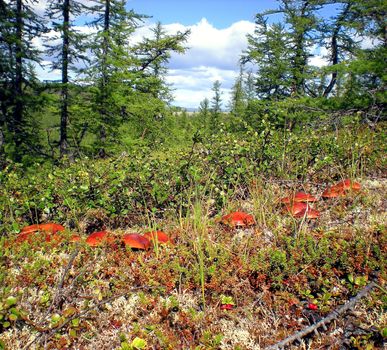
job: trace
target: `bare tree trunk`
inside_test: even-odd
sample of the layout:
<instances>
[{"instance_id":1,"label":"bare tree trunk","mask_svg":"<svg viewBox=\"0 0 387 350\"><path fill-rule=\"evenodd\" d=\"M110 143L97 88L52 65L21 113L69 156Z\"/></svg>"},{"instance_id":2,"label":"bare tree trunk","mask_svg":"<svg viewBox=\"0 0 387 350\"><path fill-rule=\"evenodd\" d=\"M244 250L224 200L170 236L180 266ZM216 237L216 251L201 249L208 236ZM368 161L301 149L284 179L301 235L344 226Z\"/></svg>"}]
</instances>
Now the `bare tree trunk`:
<instances>
[{"instance_id":1,"label":"bare tree trunk","mask_svg":"<svg viewBox=\"0 0 387 350\"><path fill-rule=\"evenodd\" d=\"M62 78L61 101L61 111L60 134L60 141L59 145L60 149L60 157L62 157L68 153L68 138L67 134L68 120L68 81L69 83L68 75L69 53L69 20L70 4L70 0L64 0L63 7L63 34L62 57Z\"/></svg>"},{"instance_id":2,"label":"bare tree trunk","mask_svg":"<svg viewBox=\"0 0 387 350\"><path fill-rule=\"evenodd\" d=\"M107 109L107 100L108 76L107 61L109 49L109 41L110 19L110 0L106 0L105 4L104 21L103 37L102 52L102 66L101 89L100 112L102 123L100 130L100 138L101 146L99 152L99 157L106 157L105 143L106 145L107 133L105 123L107 123L108 114Z\"/></svg>"},{"instance_id":3,"label":"bare tree trunk","mask_svg":"<svg viewBox=\"0 0 387 350\"><path fill-rule=\"evenodd\" d=\"M337 20L336 25L332 34L331 43L331 66L333 67L339 63L338 40L339 32L341 27L341 23L345 18L348 13L351 6L351 5L352 4L348 3L340 16ZM336 84L338 72L337 71L333 71L332 73L330 82L323 92L323 97L327 97L333 89Z\"/></svg>"},{"instance_id":4,"label":"bare tree trunk","mask_svg":"<svg viewBox=\"0 0 387 350\"><path fill-rule=\"evenodd\" d=\"M22 0L17 0L16 7L16 34L15 57L15 69L14 92L15 105L14 106L12 126L12 130L14 134L15 152L15 161L20 162L22 157L22 153L21 146L23 142L23 93L22 88L23 80L22 45L23 24L22 9Z\"/></svg>"}]
</instances>

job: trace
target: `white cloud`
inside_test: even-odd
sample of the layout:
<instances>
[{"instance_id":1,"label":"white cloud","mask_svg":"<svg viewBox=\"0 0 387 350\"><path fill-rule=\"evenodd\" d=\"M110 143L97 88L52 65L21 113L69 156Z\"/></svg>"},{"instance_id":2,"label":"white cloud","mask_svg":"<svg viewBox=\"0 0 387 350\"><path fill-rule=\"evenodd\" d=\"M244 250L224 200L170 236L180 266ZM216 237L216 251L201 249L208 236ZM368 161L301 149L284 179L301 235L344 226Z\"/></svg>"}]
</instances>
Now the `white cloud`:
<instances>
[{"instance_id":1,"label":"white cloud","mask_svg":"<svg viewBox=\"0 0 387 350\"><path fill-rule=\"evenodd\" d=\"M173 55L171 62L171 67L176 68L185 68L197 66L210 66L225 69L235 69L238 65L239 58L242 52L247 46L246 34L254 31L254 23L246 21L240 21L233 24L229 27L224 29L217 29L204 18L200 22L192 26L183 29L190 29L191 33L187 45L190 48L186 55ZM175 23L172 27L175 31L178 27Z\"/></svg>"},{"instance_id":2,"label":"white cloud","mask_svg":"<svg viewBox=\"0 0 387 350\"><path fill-rule=\"evenodd\" d=\"M326 66L329 64L329 60L327 58L329 53L326 47L324 46L319 46L315 45L312 49L311 53L313 56L309 58L309 64L313 66L320 67Z\"/></svg>"},{"instance_id":3,"label":"white cloud","mask_svg":"<svg viewBox=\"0 0 387 350\"><path fill-rule=\"evenodd\" d=\"M187 29L192 31L187 43L188 51L183 55L173 54L169 65L170 69L167 81L173 84L176 90L174 92L175 100L174 104L186 107L198 107L200 102L206 97L211 99L212 95L211 89L215 80L219 80L222 84L223 100L223 106L227 105L229 98L230 89L234 82L239 70L239 59L243 50L247 48L247 43L246 34L254 32L254 23L246 21L239 21L224 29L217 29L204 18L193 26L186 27L178 23L170 24L165 26L166 30L172 33L178 30L183 31Z\"/></svg>"},{"instance_id":4,"label":"white cloud","mask_svg":"<svg viewBox=\"0 0 387 350\"><path fill-rule=\"evenodd\" d=\"M182 69L171 69L167 78L167 82L172 84L175 89L173 94L175 98L174 104L180 106L196 108L199 106L200 101L207 97L207 98L211 99L213 92L211 91L214 81L218 80L222 83L221 87L223 107L226 107L230 98L231 87L238 73L237 70L224 70L214 67L204 66L195 67Z\"/></svg>"},{"instance_id":5,"label":"white cloud","mask_svg":"<svg viewBox=\"0 0 387 350\"><path fill-rule=\"evenodd\" d=\"M221 81L223 94L222 96L224 108L228 103L230 90L239 71L239 61L242 51L247 48L247 42L246 35L253 32L255 27L254 23L246 21L241 21L234 23L229 27L224 29L217 29L204 18L193 26L188 26L178 23L173 23L164 25L165 32L172 34L178 31L183 32L189 28L191 33L186 44L188 48L185 54L172 54L169 66L169 72L167 78L167 82L173 84L175 100L173 104L185 107L197 108L200 102L205 98L211 98L213 94L211 90L213 83L217 80ZM130 42L138 42L142 37L151 35L151 28L154 24L149 23L138 30L137 30Z\"/></svg>"},{"instance_id":6,"label":"white cloud","mask_svg":"<svg viewBox=\"0 0 387 350\"><path fill-rule=\"evenodd\" d=\"M239 71L239 59L242 52L247 46L246 34L254 32L254 23L246 21L239 21L224 29L217 29L204 18L196 24L189 27L179 23L173 23L164 25L165 30L171 34L188 29L192 30L186 45L189 49L183 55L173 54L170 61L167 82L173 84L175 100L174 104L185 107L198 107L200 102L206 97L211 99L212 95L211 89L215 80L219 80L222 84L223 100L223 107L228 104L230 89ZM139 42L143 37L151 36L152 23L147 23L136 31L130 41L132 44ZM53 39L55 33L49 32L46 38L37 38L34 43L38 48L43 48L43 44ZM38 74L43 79L59 79L61 75L39 69ZM84 26L80 26L76 28L85 33L89 33L94 29ZM49 57L43 56L44 61L49 61Z\"/></svg>"}]
</instances>

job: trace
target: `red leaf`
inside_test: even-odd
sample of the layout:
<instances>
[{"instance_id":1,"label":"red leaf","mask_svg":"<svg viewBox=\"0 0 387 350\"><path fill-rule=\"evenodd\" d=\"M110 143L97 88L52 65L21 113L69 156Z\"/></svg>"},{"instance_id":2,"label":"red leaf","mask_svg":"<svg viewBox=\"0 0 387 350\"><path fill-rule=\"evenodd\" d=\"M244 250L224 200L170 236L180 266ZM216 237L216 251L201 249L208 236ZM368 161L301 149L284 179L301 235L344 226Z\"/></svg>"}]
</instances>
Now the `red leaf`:
<instances>
[{"instance_id":1,"label":"red leaf","mask_svg":"<svg viewBox=\"0 0 387 350\"><path fill-rule=\"evenodd\" d=\"M222 304L220 307L221 310L232 310L234 307L234 305L230 304Z\"/></svg>"}]
</instances>

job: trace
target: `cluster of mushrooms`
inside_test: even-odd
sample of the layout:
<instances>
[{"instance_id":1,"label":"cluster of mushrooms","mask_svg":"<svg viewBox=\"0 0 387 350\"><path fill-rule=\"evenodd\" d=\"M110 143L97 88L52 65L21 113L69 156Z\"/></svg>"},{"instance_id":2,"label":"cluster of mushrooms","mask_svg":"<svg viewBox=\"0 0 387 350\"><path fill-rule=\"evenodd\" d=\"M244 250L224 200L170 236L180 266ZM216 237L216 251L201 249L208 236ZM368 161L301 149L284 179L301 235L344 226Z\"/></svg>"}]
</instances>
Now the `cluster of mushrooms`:
<instances>
[{"instance_id":1,"label":"cluster of mushrooms","mask_svg":"<svg viewBox=\"0 0 387 350\"><path fill-rule=\"evenodd\" d=\"M162 231L153 231L147 232L142 235L134 233L124 235L118 238L111 232L105 230L92 233L86 238L85 243L91 247L95 247L105 245L116 247L119 245L123 245L131 249L146 250L150 248L152 243L155 244L163 244L172 243L172 242L168 235ZM32 243L37 233L41 234L46 242L53 242L60 243L66 238L60 233L66 229L62 225L54 223L47 223L45 224L37 224L24 227L18 235L15 241L20 243L25 242ZM82 239L79 235L73 234L68 239L69 242L73 243L81 241Z\"/></svg>"},{"instance_id":2,"label":"cluster of mushrooms","mask_svg":"<svg viewBox=\"0 0 387 350\"><path fill-rule=\"evenodd\" d=\"M290 196L280 199L280 203L284 206L286 212L290 213L294 218L315 219L320 218L320 212L312 207L310 203L317 202L318 198L310 194L303 192L296 192ZM346 179L325 189L320 198L326 199L342 197L352 191L357 193L361 188L360 184L349 179ZM255 218L251 215L240 211L234 212L222 217L221 222L226 225L232 227L243 227L255 225Z\"/></svg>"},{"instance_id":3,"label":"cluster of mushrooms","mask_svg":"<svg viewBox=\"0 0 387 350\"><path fill-rule=\"evenodd\" d=\"M107 245L113 246L122 245L129 248L139 250L148 250L152 245L163 244L171 244L172 240L167 234L162 231L153 231L147 232L142 235L136 233L126 234L118 238L113 233L104 230L92 233L86 238L85 243L92 247ZM280 202L284 207L286 211L296 218L313 219L317 219L320 215L319 211L311 207L310 203L317 202L318 198L304 192L297 192L289 196L281 199ZM23 228L16 238L16 242L26 242L31 243L35 240L37 232L41 234L46 242L55 242L59 243L66 238L60 233L66 229L62 225L54 223L47 223L43 224L35 224ZM352 191L360 191L361 185L357 182L347 179L329 187L322 193L321 197L325 199L341 197ZM255 224L255 220L252 215L239 211L223 216L220 220L221 223L230 227L247 227ZM77 242L82 240L79 235L73 234L68 238L69 242Z\"/></svg>"}]
</instances>

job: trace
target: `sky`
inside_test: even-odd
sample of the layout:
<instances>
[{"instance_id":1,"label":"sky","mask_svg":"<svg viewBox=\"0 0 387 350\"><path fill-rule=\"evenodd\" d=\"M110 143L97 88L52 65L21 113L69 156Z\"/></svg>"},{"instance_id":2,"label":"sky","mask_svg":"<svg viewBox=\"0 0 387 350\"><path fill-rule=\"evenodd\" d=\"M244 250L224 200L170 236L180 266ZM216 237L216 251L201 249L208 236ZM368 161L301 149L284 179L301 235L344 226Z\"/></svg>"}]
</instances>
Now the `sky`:
<instances>
[{"instance_id":1,"label":"sky","mask_svg":"<svg viewBox=\"0 0 387 350\"><path fill-rule=\"evenodd\" d=\"M247 47L246 35L254 32L254 18L256 13L277 7L277 1L271 0L127 0L127 8L139 13L151 16L134 35L134 41L151 34L150 28L158 21L162 23L166 31L172 34L178 31L191 30L191 34L186 45L189 49L183 55L173 54L168 65L169 70L166 79L173 87L174 105L187 108L197 108L204 98L211 98L214 93L210 90L217 79L221 82L223 108L227 108L230 97L230 92L239 71L239 60L242 53ZM37 72L40 79L60 79L60 72L38 67ZM43 11L46 0L39 0L36 10ZM91 30L80 23L80 29L86 32ZM37 46L42 46L44 39L36 39ZM46 63L49 63L49 57L45 57ZM320 65L321 61L314 62Z\"/></svg>"},{"instance_id":2,"label":"sky","mask_svg":"<svg viewBox=\"0 0 387 350\"><path fill-rule=\"evenodd\" d=\"M197 108L203 99L212 97L212 85L218 79L221 83L223 108L227 108L230 90L238 73L238 61L243 50L247 48L246 34L254 32L254 17L256 13L275 6L275 0L166 0L127 0L127 8L135 10L135 12L151 16L134 35L134 40L140 40L144 36L150 35L150 29L158 20L170 34L190 29L191 34L185 46L189 48L184 55L173 54L168 65L169 70L166 79L168 83L172 84L174 98L173 105L189 108ZM42 79L56 80L62 78L59 71L51 71L48 67L50 57L43 57L47 67L37 67L37 74ZM46 0L39 0L36 6L37 12L43 13ZM44 39L40 38L35 40L38 47L43 47ZM87 32L89 28L79 28Z\"/></svg>"},{"instance_id":3,"label":"sky","mask_svg":"<svg viewBox=\"0 0 387 350\"><path fill-rule=\"evenodd\" d=\"M213 83L218 79L221 83L223 108L226 108L230 97L231 88L239 71L239 59L241 54L247 47L246 34L254 32L254 18L256 13L275 7L275 0L198 0L194 1L162 0L128 0L128 8L133 8L136 12L153 15L149 22L160 21L171 32L178 30L192 29L187 44L189 50L183 55L173 55L169 65L169 73L166 80L175 88L173 94L175 98L173 104L188 108L197 108L204 98L211 98L213 94L211 90Z\"/></svg>"}]
</instances>

